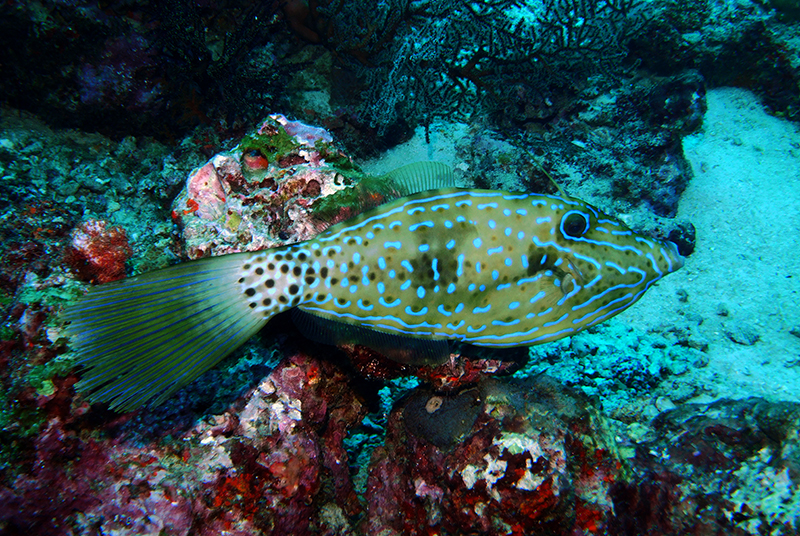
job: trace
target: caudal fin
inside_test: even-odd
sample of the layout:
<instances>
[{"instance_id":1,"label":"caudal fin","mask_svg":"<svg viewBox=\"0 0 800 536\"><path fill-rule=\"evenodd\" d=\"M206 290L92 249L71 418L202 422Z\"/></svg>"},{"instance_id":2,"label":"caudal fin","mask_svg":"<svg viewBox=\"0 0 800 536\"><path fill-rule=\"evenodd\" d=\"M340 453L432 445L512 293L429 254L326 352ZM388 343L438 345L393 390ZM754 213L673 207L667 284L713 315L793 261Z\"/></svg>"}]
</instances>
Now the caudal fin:
<instances>
[{"instance_id":1,"label":"caudal fin","mask_svg":"<svg viewBox=\"0 0 800 536\"><path fill-rule=\"evenodd\" d=\"M79 363L87 368L76 387L92 402L108 402L112 408L121 411L133 410L148 402L156 406L220 361L262 328L268 318L254 312L242 292L242 268L252 257L251 252L210 258L186 263L93 288L77 303L67 308L64 314L71 346L80 356Z\"/></svg>"}]
</instances>

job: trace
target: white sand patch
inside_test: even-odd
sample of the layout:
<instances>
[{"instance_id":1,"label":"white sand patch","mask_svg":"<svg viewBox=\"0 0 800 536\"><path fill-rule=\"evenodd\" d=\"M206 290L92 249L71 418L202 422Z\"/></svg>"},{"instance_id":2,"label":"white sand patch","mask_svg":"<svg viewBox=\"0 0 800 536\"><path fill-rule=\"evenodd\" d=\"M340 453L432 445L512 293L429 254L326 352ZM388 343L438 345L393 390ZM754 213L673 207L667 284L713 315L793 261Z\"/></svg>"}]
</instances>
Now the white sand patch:
<instances>
[{"instance_id":1,"label":"white sand patch","mask_svg":"<svg viewBox=\"0 0 800 536\"><path fill-rule=\"evenodd\" d=\"M697 229L697 247L682 270L664 280L635 306L618 318L646 328L672 323L686 323L685 318L698 314L704 322L695 330L709 340L709 367L700 372L712 397L734 397L761 396L774 400L800 400L800 338L788 333L791 328L800 327L800 209L800 129L795 124L767 114L757 98L749 91L722 87L708 92L708 110L701 132L684 139L685 151L695 175L680 202L678 216L690 220ZM737 323L759 332L761 339L750 347L734 343L724 333L727 326ZM687 291L689 301L676 309L675 292L678 288ZM723 306L730 312L726 318L717 313Z\"/></svg>"}]
</instances>

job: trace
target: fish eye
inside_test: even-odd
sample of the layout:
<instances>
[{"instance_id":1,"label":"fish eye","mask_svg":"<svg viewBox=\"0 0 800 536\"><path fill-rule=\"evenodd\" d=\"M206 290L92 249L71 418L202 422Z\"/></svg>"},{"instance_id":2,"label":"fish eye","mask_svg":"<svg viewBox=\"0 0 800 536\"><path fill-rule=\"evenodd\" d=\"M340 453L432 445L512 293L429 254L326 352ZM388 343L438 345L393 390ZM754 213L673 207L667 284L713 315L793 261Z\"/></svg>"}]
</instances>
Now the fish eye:
<instances>
[{"instance_id":1,"label":"fish eye","mask_svg":"<svg viewBox=\"0 0 800 536\"><path fill-rule=\"evenodd\" d=\"M570 211L561 219L561 233L567 238L578 238L584 235L589 230L589 216L583 213L576 211Z\"/></svg>"}]
</instances>

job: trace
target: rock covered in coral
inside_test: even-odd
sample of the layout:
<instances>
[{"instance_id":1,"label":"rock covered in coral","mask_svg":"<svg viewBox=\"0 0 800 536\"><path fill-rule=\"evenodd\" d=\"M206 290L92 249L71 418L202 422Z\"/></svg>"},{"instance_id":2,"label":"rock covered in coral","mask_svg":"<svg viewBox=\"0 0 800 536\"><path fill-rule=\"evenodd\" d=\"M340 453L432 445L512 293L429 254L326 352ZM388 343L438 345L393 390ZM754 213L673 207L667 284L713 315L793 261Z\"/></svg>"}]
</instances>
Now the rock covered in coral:
<instances>
[{"instance_id":1,"label":"rock covered in coral","mask_svg":"<svg viewBox=\"0 0 800 536\"><path fill-rule=\"evenodd\" d=\"M800 494L797 483L800 404L760 399L722 400L709 404L687 404L659 415L649 427L636 423L628 427L600 418L585 400L543 376L530 382L503 383L494 379L448 396L418 388L394 407L390 416L385 444L374 451L368 479L366 535L462 534L646 535L752 535L761 534L794 535L800 527Z\"/></svg>"},{"instance_id":2,"label":"rock covered in coral","mask_svg":"<svg viewBox=\"0 0 800 536\"><path fill-rule=\"evenodd\" d=\"M368 507L367 534L533 534L600 534L613 511L609 493L611 485L623 476L620 463L603 422L592 413L582 398L571 395L551 381L542 378L525 384L487 380L475 387L451 396L421 391L412 394L394 409L390 417L385 445L376 449L371 463L367 494Z\"/></svg>"},{"instance_id":3,"label":"rock covered in coral","mask_svg":"<svg viewBox=\"0 0 800 536\"><path fill-rule=\"evenodd\" d=\"M363 416L362 404L350 387L348 377L333 364L298 353L288 358L248 394L226 412L201 421L178 438L143 441L117 437L112 432L133 416L126 416L104 423L108 431L94 430L82 419L89 407L71 408L63 402L33 441L9 486L0 486L0 531L9 534L163 534L178 535L343 534L352 531L348 519L361 511L349 476L348 459L342 442L348 431ZM59 389L63 397L70 389Z\"/></svg>"},{"instance_id":4,"label":"rock covered in coral","mask_svg":"<svg viewBox=\"0 0 800 536\"><path fill-rule=\"evenodd\" d=\"M320 231L320 224L311 218L310 207L315 201L342 190L351 184L350 176L356 171L350 160L332 145L332 136L323 129L288 120L283 115L272 115L231 151L218 154L191 174L183 190L172 203L173 218L181 223L188 255L192 258L236 252L259 250L310 238Z\"/></svg>"},{"instance_id":5,"label":"rock covered in coral","mask_svg":"<svg viewBox=\"0 0 800 536\"><path fill-rule=\"evenodd\" d=\"M638 441L630 461L634 477L615 486L612 493L616 517L612 526L613 534L642 534L753 535L757 534L796 535L800 529L800 492L797 469L800 463L800 403L774 402L752 397L744 400L719 400L709 404L686 404L661 414L653 421L651 431Z\"/></svg>"}]
</instances>

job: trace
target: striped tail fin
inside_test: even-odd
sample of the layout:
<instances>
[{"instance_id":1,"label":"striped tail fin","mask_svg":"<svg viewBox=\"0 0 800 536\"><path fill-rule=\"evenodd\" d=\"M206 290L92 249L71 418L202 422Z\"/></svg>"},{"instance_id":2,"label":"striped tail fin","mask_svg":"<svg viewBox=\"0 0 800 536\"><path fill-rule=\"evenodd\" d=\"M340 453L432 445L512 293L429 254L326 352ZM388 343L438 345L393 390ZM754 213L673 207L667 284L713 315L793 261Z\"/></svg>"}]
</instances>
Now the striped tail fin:
<instances>
[{"instance_id":1,"label":"striped tail fin","mask_svg":"<svg viewBox=\"0 0 800 536\"><path fill-rule=\"evenodd\" d=\"M87 368L76 387L92 402L107 402L117 411L131 411L149 402L156 406L220 361L262 328L270 317L255 312L243 293L242 280L244 265L253 258L253 253L242 253L193 261L92 288L79 302L68 307L64 314L71 346L80 356L79 363Z\"/></svg>"}]
</instances>

